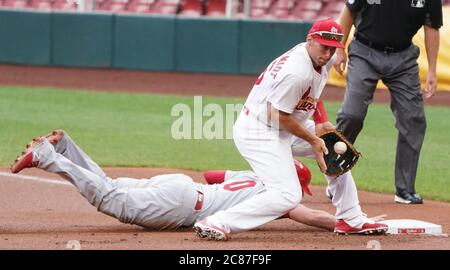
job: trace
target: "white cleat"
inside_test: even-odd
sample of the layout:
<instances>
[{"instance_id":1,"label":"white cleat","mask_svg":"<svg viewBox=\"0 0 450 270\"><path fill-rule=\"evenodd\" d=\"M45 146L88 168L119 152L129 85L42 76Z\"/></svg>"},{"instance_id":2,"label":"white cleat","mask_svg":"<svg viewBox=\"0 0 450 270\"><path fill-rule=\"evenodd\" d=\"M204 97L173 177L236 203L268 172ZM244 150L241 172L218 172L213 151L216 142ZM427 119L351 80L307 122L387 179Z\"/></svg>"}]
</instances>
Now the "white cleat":
<instances>
[{"instance_id":1,"label":"white cleat","mask_svg":"<svg viewBox=\"0 0 450 270\"><path fill-rule=\"evenodd\" d=\"M225 229L220 226L217 226L207 221L207 219L204 219L194 224L194 229L198 237L204 239L202 238L206 238L209 240L223 241L227 241L228 239L228 234Z\"/></svg>"}]
</instances>

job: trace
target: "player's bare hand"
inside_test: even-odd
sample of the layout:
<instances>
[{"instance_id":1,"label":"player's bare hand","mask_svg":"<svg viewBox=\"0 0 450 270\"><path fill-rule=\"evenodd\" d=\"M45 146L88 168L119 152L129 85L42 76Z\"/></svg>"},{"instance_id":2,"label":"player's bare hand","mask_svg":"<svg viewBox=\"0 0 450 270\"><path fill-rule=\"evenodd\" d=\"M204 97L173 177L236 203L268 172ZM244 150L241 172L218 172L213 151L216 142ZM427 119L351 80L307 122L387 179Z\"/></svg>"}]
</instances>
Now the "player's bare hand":
<instances>
[{"instance_id":1,"label":"player's bare hand","mask_svg":"<svg viewBox=\"0 0 450 270\"><path fill-rule=\"evenodd\" d=\"M326 147L325 143L321 138L317 137L316 138L311 144L311 146L322 173L324 173L327 169L327 167L324 159L324 155L328 154L328 150Z\"/></svg>"},{"instance_id":2,"label":"player's bare hand","mask_svg":"<svg viewBox=\"0 0 450 270\"><path fill-rule=\"evenodd\" d=\"M428 72L426 79L425 90L424 88L423 94L425 99L428 99L435 95L437 88L437 78L435 72Z\"/></svg>"},{"instance_id":3,"label":"player's bare hand","mask_svg":"<svg viewBox=\"0 0 450 270\"><path fill-rule=\"evenodd\" d=\"M336 51L336 59L334 65L334 67L338 73L342 76L344 71L346 67L347 61L347 55L344 48L337 48Z\"/></svg>"},{"instance_id":4,"label":"player's bare hand","mask_svg":"<svg viewBox=\"0 0 450 270\"><path fill-rule=\"evenodd\" d=\"M333 131L337 128L330 122L329 121L322 123L318 124L315 126L315 130L316 134L320 135L329 132Z\"/></svg>"}]
</instances>

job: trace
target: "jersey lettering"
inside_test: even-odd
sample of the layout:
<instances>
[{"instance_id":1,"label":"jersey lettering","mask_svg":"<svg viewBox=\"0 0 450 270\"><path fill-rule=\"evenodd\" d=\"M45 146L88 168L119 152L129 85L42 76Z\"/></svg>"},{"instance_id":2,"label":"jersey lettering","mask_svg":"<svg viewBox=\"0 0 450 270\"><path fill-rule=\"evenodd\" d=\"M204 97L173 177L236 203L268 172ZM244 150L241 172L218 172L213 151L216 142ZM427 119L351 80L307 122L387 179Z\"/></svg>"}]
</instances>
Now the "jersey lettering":
<instances>
[{"instance_id":1,"label":"jersey lettering","mask_svg":"<svg viewBox=\"0 0 450 270\"><path fill-rule=\"evenodd\" d=\"M278 73L282 68L285 63L289 57L289 55L284 55L286 56L282 56L276 64L271 73L271 77L272 75L273 79L275 79Z\"/></svg>"},{"instance_id":2,"label":"jersey lettering","mask_svg":"<svg viewBox=\"0 0 450 270\"><path fill-rule=\"evenodd\" d=\"M273 67L276 62L276 60L275 60L270 64L271 65L262 72L255 82L255 85L260 85L260 84L264 78L265 73L268 71L270 72L271 71Z\"/></svg>"},{"instance_id":3,"label":"jersey lettering","mask_svg":"<svg viewBox=\"0 0 450 270\"><path fill-rule=\"evenodd\" d=\"M310 94L311 88L310 86L308 89L302 97L298 104L297 103L296 110L306 111L304 112L306 112L310 110L314 110L316 109L316 105L314 104L319 100L309 97L308 95Z\"/></svg>"}]
</instances>

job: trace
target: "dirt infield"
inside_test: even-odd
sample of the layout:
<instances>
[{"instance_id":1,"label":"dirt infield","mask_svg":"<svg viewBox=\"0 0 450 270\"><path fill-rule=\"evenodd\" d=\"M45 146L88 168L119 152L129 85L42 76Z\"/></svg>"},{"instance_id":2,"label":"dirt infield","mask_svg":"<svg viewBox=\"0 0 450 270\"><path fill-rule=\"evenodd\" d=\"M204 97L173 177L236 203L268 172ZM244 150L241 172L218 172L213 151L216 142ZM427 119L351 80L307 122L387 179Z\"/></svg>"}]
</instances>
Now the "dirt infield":
<instances>
[{"instance_id":1,"label":"dirt infield","mask_svg":"<svg viewBox=\"0 0 450 270\"><path fill-rule=\"evenodd\" d=\"M51 87L103 91L151 93L183 95L231 96L238 97L246 97L257 76L251 75L244 76L195 73L175 73L153 72L121 70L85 69L77 68L66 68L0 65L0 85L17 85L31 87ZM325 100L342 101L344 93L342 88L327 86L321 97ZM431 99L425 102L429 105L450 106L450 91L439 91L437 95ZM390 98L388 91L382 90L377 90L374 97L374 103L384 103L389 102Z\"/></svg>"},{"instance_id":2,"label":"dirt infield","mask_svg":"<svg viewBox=\"0 0 450 270\"><path fill-rule=\"evenodd\" d=\"M232 250L247 249L310 249L366 249L369 241L378 240L382 249L450 249L450 242L447 237L417 235L363 236L336 236L330 232L285 220L274 221L256 230L233 235L231 240L224 243L198 240L191 230L163 232L146 230L138 226L123 224L113 218L100 213L81 196L73 186L42 182L46 179L54 179L66 184L66 182L55 175L49 174L36 169L29 169L19 175L36 176L40 179L22 179L0 174L0 206L0 249L65 249L72 247L73 241L79 241L81 249L179 249L183 250L204 249L228 249ZM393 196L389 195L360 192L360 199L364 210L368 215L388 214L390 219L407 218L424 220L442 225L445 233L450 230L450 204L428 201L420 206L397 205L393 203ZM125 176L144 178L163 173L177 172L181 170L133 168L105 168L106 173L112 177ZM324 187L313 186L311 190L314 195L305 197L304 204L309 207L334 212L333 207L324 194ZM197 181L202 182L201 174L189 171L182 171ZM8 169L0 169L0 173L6 173Z\"/></svg>"},{"instance_id":3,"label":"dirt infield","mask_svg":"<svg viewBox=\"0 0 450 270\"><path fill-rule=\"evenodd\" d=\"M24 179L9 175L7 168L0 168L0 249L70 249L79 243L81 249L180 249L184 250L199 249L293 249L297 250L310 249L367 249L368 242L372 240L379 241L381 249L450 249L450 242L447 237L416 235L378 236L337 236L329 232L286 220L278 220L252 231L233 235L231 241L221 243L197 240L191 230L170 232L149 231L137 226L122 224L113 218L99 213L79 194L75 188L55 175L48 174L36 169L27 170L19 175L35 177ZM0 85L45 86L91 90L152 92L167 94L235 96L246 96L255 76L230 76L226 75L153 73L134 71L111 71L105 70L27 67L0 65ZM442 225L444 233L450 232L450 204L438 202L427 201L422 205L397 205L393 203L393 195L359 192L362 208L370 216L387 213L389 219L403 218L424 220ZM142 178L147 178L160 173L181 172L173 169L121 168L106 168L105 171L112 177L124 176ZM309 207L333 212L334 208L324 195L324 187L312 186L314 197L305 197L304 204ZM440 92L429 104L446 106L450 104L450 92ZM330 100L342 99L343 89L329 87L324 98ZM386 102L389 98L387 91L377 91L374 102ZM189 171L181 171L201 182L201 174ZM47 182L52 178L56 182Z\"/></svg>"}]
</instances>

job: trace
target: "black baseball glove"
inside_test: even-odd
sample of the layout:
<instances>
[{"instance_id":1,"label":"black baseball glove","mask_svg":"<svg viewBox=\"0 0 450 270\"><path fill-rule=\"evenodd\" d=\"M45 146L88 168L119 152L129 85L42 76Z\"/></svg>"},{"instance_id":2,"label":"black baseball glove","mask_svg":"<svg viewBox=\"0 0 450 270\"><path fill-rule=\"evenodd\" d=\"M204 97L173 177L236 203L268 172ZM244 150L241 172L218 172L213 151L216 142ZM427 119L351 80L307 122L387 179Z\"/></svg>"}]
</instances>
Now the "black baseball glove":
<instances>
[{"instance_id":1,"label":"black baseball glove","mask_svg":"<svg viewBox=\"0 0 450 270\"><path fill-rule=\"evenodd\" d=\"M350 170L356 163L358 161L360 154L355 148L352 143L347 140L339 131L333 131L320 135L322 136L319 137L323 139L328 150L328 154L324 155L324 159L327 166L326 175L333 176L339 176ZM340 155L335 152L334 145L338 142L343 142L347 147L346 151Z\"/></svg>"}]
</instances>

